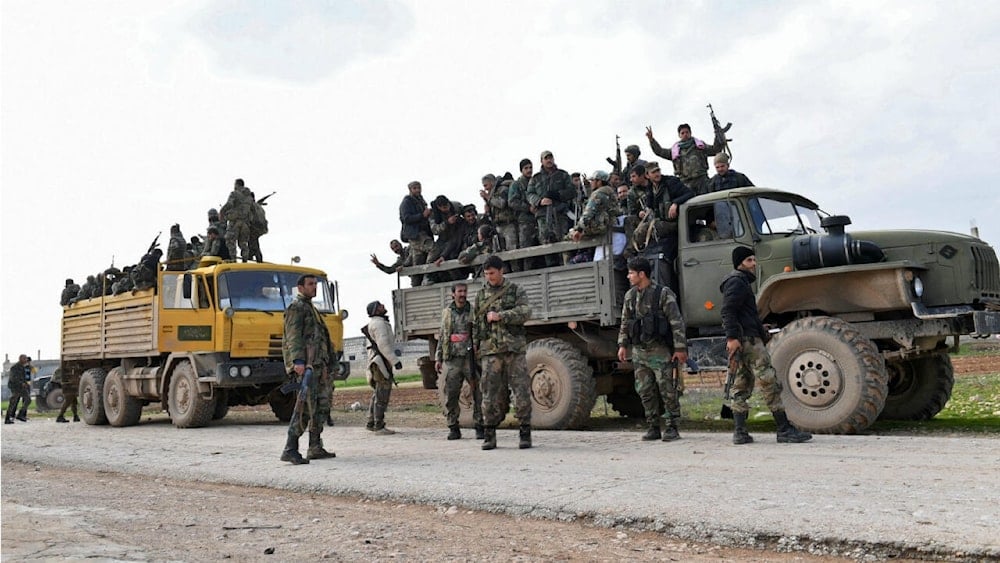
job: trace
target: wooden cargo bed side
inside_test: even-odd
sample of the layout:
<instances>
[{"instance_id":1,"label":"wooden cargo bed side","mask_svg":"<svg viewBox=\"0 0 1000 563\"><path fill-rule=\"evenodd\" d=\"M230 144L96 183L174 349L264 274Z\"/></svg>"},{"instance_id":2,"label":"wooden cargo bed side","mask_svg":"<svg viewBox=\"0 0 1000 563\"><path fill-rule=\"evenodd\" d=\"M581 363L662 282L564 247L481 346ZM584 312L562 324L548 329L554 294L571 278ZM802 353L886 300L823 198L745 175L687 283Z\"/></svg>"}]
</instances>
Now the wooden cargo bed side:
<instances>
[{"instance_id":1,"label":"wooden cargo bed side","mask_svg":"<svg viewBox=\"0 0 1000 563\"><path fill-rule=\"evenodd\" d=\"M83 301L63 309L61 355L64 360L75 360L153 356L158 354L156 326L156 297L151 290Z\"/></svg>"}]
</instances>

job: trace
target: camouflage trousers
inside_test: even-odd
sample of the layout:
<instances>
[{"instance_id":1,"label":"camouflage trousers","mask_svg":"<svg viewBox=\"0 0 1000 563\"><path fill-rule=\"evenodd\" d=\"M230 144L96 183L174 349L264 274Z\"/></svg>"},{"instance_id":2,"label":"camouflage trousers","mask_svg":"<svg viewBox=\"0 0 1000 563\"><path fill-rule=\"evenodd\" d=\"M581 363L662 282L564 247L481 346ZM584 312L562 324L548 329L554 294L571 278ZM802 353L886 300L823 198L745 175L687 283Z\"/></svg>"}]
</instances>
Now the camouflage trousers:
<instances>
[{"instance_id":1,"label":"camouflage trousers","mask_svg":"<svg viewBox=\"0 0 1000 563\"><path fill-rule=\"evenodd\" d=\"M411 264L415 266L422 265L427 262L428 255L434 247L434 242L432 237L422 234L418 238L412 239L408 243L410 248ZM411 285L416 288L422 284L424 277L422 274L411 276Z\"/></svg>"},{"instance_id":2,"label":"camouflage trousers","mask_svg":"<svg viewBox=\"0 0 1000 563\"><path fill-rule=\"evenodd\" d=\"M301 412L294 412L289 423L288 436L297 440L306 431L322 433L323 429L331 408L332 385L329 375L325 368L321 366L316 366L313 375L310 379L305 400L302 405ZM302 377L298 376L293 373L290 375L297 383L301 384Z\"/></svg>"},{"instance_id":3,"label":"camouflage trousers","mask_svg":"<svg viewBox=\"0 0 1000 563\"><path fill-rule=\"evenodd\" d=\"M518 242L517 248L527 248L538 244L537 224L533 216L529 216L524 220L520 220L516 223ZM533 265L534 258L527 258L525 259L511 261L512 271L528 271ZM515 267L519 268L516 270L513 269Z\"/></svg>"},{"instance_id":4,"label":"camouflage trousers","mask_svg":"<svg viewBox=\"0 0 1000 563\"><path fill-rule=\"evenodd\" d=\"M445 395L445 416L449 427L458 426L461 409L459 401L464 383L468 382L472 397L473 419L476 425L483 425L482 402L482 396L479 379L470 372L470 363L468 357L457 357L443 362L443 371Z\"/></svg>"},{"instance_id":5,"label":"camouflage trousers","mask_svg":"<svg viewBox=\"0 0 1000 563\"><path fill-rule=\"evenodd\" d=\"M485 425L495 427L504 421L509 405L509 396L513 392L516 416L522 425L531 425L531 382L528 374L525 354L508 352L483 356L481 360L481 370L482 412Z\"/></svg>"},{"instance_id":6,"label":"camouflage trousers","mask_svg":"<svg viewBox=\"0 0 1000 563\"><path fill-rule=\"evenodd\" d=\"M259 236L255 235L249 237L247 243L248 245L249 259L254 260L259 263L263 262L262 257L262 253L260 247L259 240Z\"/></svg>"},{"instance_id":7,"label":"camouflage trousers","mask_svg":"<svg viewBox=\"0 0 1000 563\"><path fill-rule=\"evenodd\" d=\"M249 227L245 221L236 221L230 220L224 238L231 260L237 260L237 246L239 247L240 253L240 257L245 262L250 258L249 245Z\"/></svg>"},{"instance_id":8,"label":"camouflage trousers","mask_svg":"<svg viewBox=\"0 0 1000 563\"><path fill-rule=\"evenodd\" d=\"M682 182L694 192L696 196L706 194L711 192L711 185L709 177L704 172L702 175L686 178L680 178Z\"/></svg>"},{"instance_id":9,"label":"camouflage trousers","mask_svg":"<svg viewBox=\"0 0 1000 563\"><path fill-rule=\"evenodd\" d=\"M672 352L669 348L659 347L644 349L637 347L632 348L632 361L635 368L635 388L641 399L647 423L651 425L658 423L661 417L668 421L672 418L679 418L681 414L679 402L679 392L674 380L673 366L671 362Z\"/></svg>"},{"instance_id":10,"label":"camouflage trousers","mask_svg":"<svg viewBox=\"0 0 1000 563\"><path fill-rule=\"evenodd\" d=\"M770 356L761 339L752 337L740 338L742 356L739 368L731 390L732 394L732 410L736 413L749 413L748 401L754 389L755 376L760 383L760 387L769 410L775 412L784 410L780 395L782 390L780 383L777 379L776 372L772 365Z\"/></svg>"},{"instance_id":11,"label":"camouflage trousers","mask_svg":"<svg viewBox=\"0 0 1000 563\"><path fill-rule=\"evenodd\" d=\"M374 365L369 365L369 384L373 391L368 410L369 413L368 420L369 425L380 427L384 426L384 417L388 407L392 389L391 381Z\"/></svg>"}]
</instances>

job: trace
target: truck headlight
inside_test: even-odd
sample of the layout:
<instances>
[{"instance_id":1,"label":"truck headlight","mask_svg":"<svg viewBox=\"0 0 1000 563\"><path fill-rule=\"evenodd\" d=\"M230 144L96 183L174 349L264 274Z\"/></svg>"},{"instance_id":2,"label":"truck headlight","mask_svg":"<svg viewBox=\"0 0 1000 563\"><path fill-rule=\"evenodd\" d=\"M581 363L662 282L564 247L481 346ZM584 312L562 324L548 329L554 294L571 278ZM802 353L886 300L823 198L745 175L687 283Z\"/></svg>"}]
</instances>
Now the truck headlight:
<instances>
[{"instance_id":1,"label":"truck headlight","mask_svg":"<svg viewBox=\"0 0 1000 563\"><path fill-rule=\"evenodd\" d=\"M244 377L249 377L251 374L251 370L250 366L242 366L240 369L240 374Z\"/></svg>"},{"instance_id":2,"label":"truck headlight","mask_svg":"<svg viewBox=\"0 0 1000 563\"><path fill-rule=\"evenodd\" d=\"M914 276L913 286L914 292L917 297L922 297L924 291L924 287L921 278Z\"/></svg>"},{"instance_id":3,"label":"truck headlight","mask_svg":"<svg viewBox=\"0 0 1000 563\"><path fill-rule=\"evenodd\" d=\"M239 374L239 368L236 366L231 366L228 371L229 375L229 376L234 378L238 376Z\"/></svg>"}]
</instances>

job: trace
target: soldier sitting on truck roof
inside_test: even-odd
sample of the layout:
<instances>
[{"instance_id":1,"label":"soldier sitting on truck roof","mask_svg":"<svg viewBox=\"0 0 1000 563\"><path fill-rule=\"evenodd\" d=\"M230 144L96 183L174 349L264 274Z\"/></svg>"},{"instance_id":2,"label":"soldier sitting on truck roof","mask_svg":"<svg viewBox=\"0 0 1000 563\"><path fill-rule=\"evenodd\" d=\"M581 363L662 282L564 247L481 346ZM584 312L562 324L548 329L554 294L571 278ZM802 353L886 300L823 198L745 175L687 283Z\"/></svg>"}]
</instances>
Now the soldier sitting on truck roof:
<instances>
[{"instance_id":1,"label":"soldier sitting on truck roof","mask_svg":"<svg viewBox=\"0 0 1000 563\"><path fill-rule=\"evenodd\" d=\"M447 196L439 195L433 202L431 207L430 224L432 233L437 237L427 258L427 264L439 264L445 260L456 259L461 249L463 220L458 210L462 208L461 204L455 201L451 201ZM436 274L427 274L424 278L423 285L428 285L437 282L450 280L450 276L446 274L441 275Z\"/></svg>"},{"instance_id":2,"label":"soldier sitting on truck roof","mask_svg":"<svg viewBox=\"0 0 1000 563\"><path fill-rule=\"evenodd\" d=\"M208 237L205 242L204 248L201 256L215 256L229 261L230 257L228 252L228 248L220 235L219 229L214 226L210 226L208 230Z\"/></svg>"},{"instance_id":3,"label":"soldier sitting on truck roof","mask_svg":"<svg viewBox=\"0 0 1000 563\"><path fill-rule=\"evenodd\" d=\"M71 300L71 303L75 303L79 301L88 299L92 297L92 293L96 284L96 278L92 275L88 275L86 280L80 289L76 297Z\"/></svg>"},{"instance_id":4,"label":"soldier sitting on truck roof","mask_svg":"<svg viewBox=\"0 0 1000 563\"><path fill-rule=\"evenodd\" d=\"M113 295L118 295L134 289L131 273L135 267L134 265L129 265L122 269L122 275L118 277L112 285L112 291Z\"/></svg>"},{"instance_id":5,"label":"soldier sitting on truck roof","mask_svg":"<svg viewBox=\"0 0 1000 563\"><path fill-rule=\"evenodd\" d=\"M60 305L65 306L69 305L72 300L79 294L81 287L77 284L75 284L73 279L67 278L65 281L65 286L61 294L60 301Z\"/></svg>"},{"instance_id":6,"label":"soldier sitting on truck roof","mask_svg":"<svg viewBox=\"0 0 1000 563\"><path fill-rule=\"evenodd\" d=\"M156 248L153 251L144 255L132 273L135 289L142 290L155 287L157 279L157 274L159 270L159 261L163 254L162 249Z\"/></svg>"}]
</instances>

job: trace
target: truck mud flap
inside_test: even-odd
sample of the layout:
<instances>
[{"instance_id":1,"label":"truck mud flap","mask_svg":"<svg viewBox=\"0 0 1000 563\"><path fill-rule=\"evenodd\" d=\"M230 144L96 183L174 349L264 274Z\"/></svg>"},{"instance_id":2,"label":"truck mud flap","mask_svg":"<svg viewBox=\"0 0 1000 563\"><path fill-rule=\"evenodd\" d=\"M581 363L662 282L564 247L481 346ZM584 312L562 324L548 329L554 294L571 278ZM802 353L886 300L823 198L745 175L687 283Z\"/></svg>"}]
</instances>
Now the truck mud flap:
<instances>
[{"instance_id":1,"label":"truck mud flap","mask_svg":"<svg viewBox=\"0 0 1000 563\"><path fill-rule=\"evenodd\" d=\"M974 329L976 334L983 335L1000 334L1000 312L988 311L974 311L973 314Z\"/></svg>"}]
</instances>

